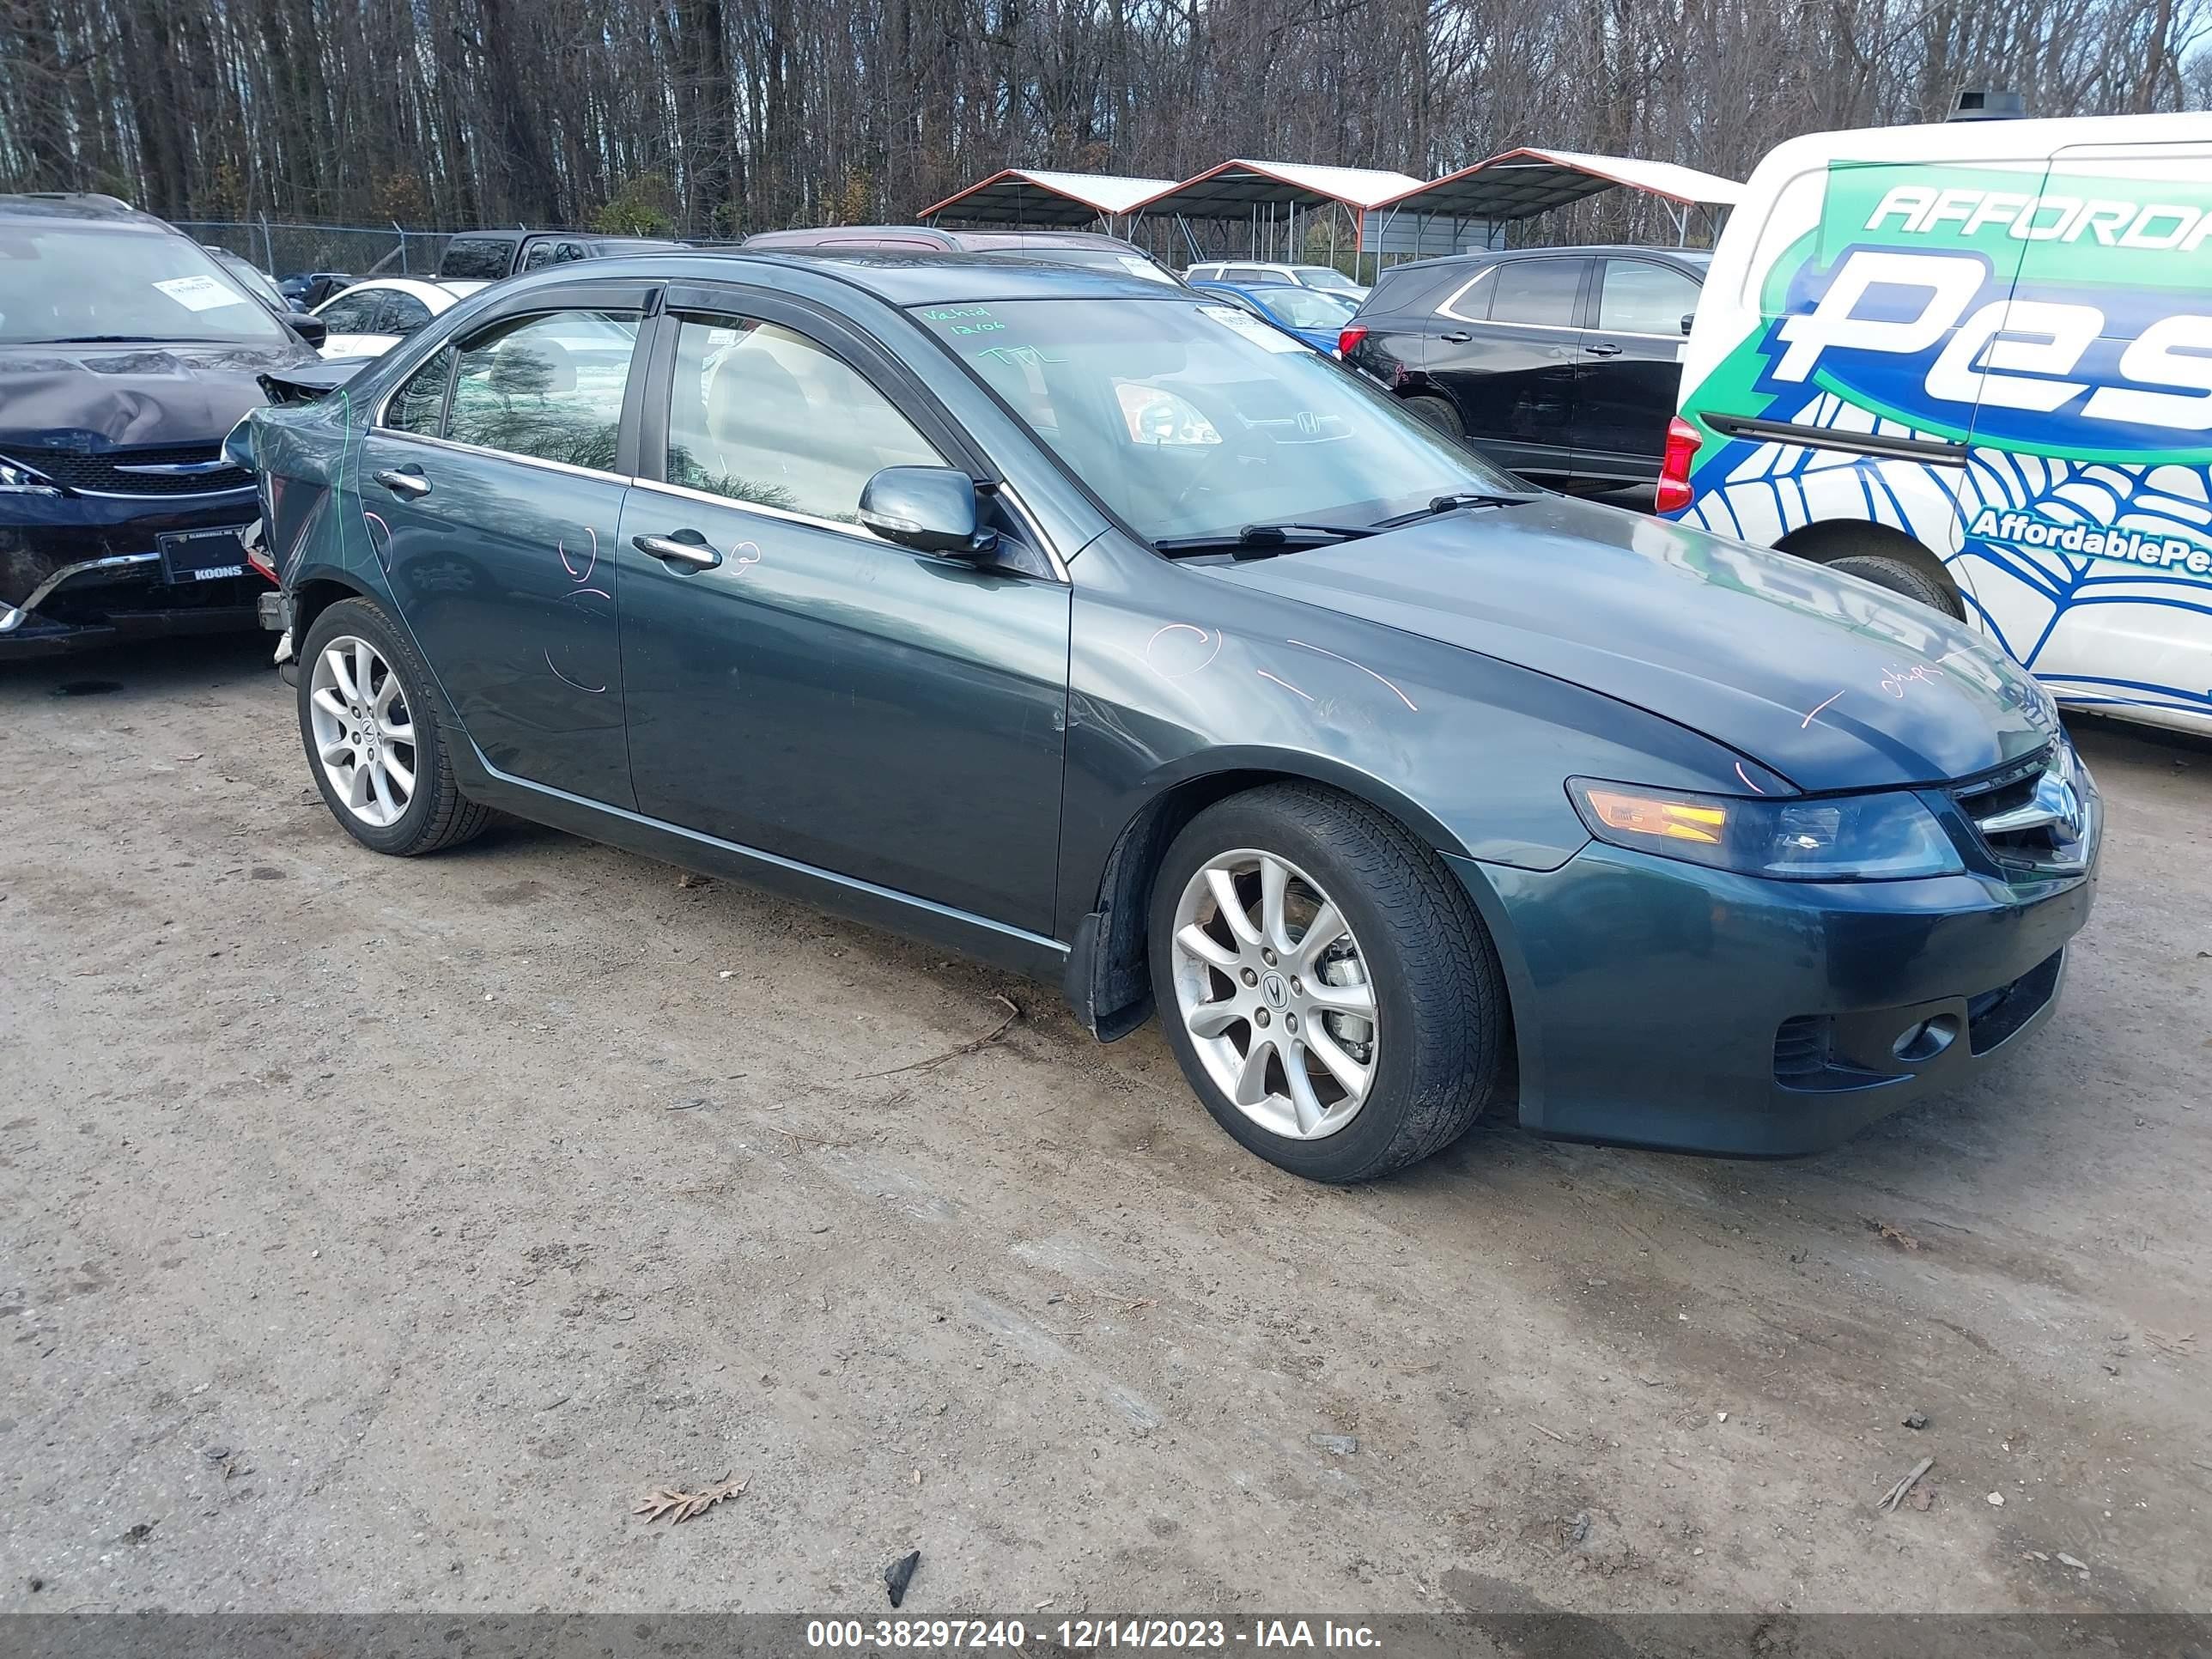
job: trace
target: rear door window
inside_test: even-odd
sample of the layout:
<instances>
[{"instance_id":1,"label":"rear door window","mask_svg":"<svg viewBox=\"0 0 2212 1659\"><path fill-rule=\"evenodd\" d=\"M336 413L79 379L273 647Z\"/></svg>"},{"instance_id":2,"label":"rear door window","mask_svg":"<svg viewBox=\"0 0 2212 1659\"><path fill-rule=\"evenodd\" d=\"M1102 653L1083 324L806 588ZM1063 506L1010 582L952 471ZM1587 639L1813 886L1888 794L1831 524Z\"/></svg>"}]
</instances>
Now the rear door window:
<instances>
[{"instance_id":1,"label":"rear door window","mask_svg":"<svg viewBox=\"0 0 2212 1659\"><path fill-rule=\"evenodd\" d=\"M1608 259L1604 263L1596 325L1601 331L1633 333L1676 338L1683 337L1682 319L1696 311L1701 285L1676 268L1646 260Z\"/></svg>"},{"instance_id":2,"label":"rear door window","mask_svg":"<svg viewBox=\"0 0 2212 1659\"><path fill-rule=\"evenodd\" d=\"M1578 325L1580 291L1589 260L1575 258L1543 258L1510 261L1497 268L1489 283L1489 321L1527 325L1566 328Z\"/></svg>"},{"instance_id":3,"label":"rear door window","mask_svg":"<svg viewBox=\"0 0 2212 1659\"><path fill-rule=\"evenodd\" d=\"M611 473L616 471L621 415L639 322L634 313L570 310L501 319L461 343L447 433L454 441L512 454Z\"/></svg>"},{"instance_id":4,"label":"rear door window","mask_svg":"<svg viewBox=\"0 0 2212 1659\"><path fill-rule=\"evenodd\" d=\"M404 337L410 334L430 321L432 314L428 305L420 299L402 290L386 290L386 304L382 314L380 331Z\"/></svg>"},{"instance_id":5,"label":"rear door window","mask_svg":"<svg viewBox=\"0 0 2212 1659\"><path fill-rule=\"evenodd\" d=\"M330 333L345 335L374 334L380 295L378 291L344 295L330 301L317 313Z\"/></svg>"}]
</instances>

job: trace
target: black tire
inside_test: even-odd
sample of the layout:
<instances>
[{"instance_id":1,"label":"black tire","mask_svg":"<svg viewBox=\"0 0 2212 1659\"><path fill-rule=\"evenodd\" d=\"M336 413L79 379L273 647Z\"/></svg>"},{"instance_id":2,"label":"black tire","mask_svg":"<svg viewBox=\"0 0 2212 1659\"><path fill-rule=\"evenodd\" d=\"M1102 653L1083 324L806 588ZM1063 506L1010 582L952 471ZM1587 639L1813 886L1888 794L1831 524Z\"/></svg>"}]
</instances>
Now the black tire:
<instances>
[{"instance_id":1,"label":"black tire","mask_svg":"<svg viewBox=\"0 0 2212 1659\"><path fill-rule=\"evenodd\" d=\"M1965 609L1954 588L1933 568L1931 559L1925 562L1911 556L1886 552L1848 553L1823 562L1828 568L1857 577L1927 605L1957 620L1965 620Z\"/></svg>"},{"instance_id":2,"label":"black tire","mask_svg":"<svg viewBox=\"0 0 2212 1659\"><path fill-rule=\"evenodd\" d=\"M1464 1134L1491 1102L1503 1070L1510 1016L1497 951L1471 902L1435 853L1387 815L1365 803L1318 786L1282 782L1229 798L1200 812L1171 842L1155 878L1149 917L1149 953L1155 996L1170 1043L1189 1085L1219 1124L1245 1147L1287 1171L1320 1182L1341 1183L1376 1178L1430 1156ZM1348 923L1367 968L1376 1006L1374 1074L1364 1105L1335 1133L1307 1140L1273 1132L1245 1114L1212 1078L1187 1029L1177 999L1173 938L1177 903L1186 886L1212 859L1242 849L1276 854L1311 876Z\"/></svg>"},{"instance_id":3,"label":"black tire","mask_svg":"<svg viewBox=\"0 0 2212 1659\"><path fill-rule=\"evenodd\" d=\"M459 844L477 836L492 818L491 810L466 799L457 785L429 686L431 677L409 637L370 599L356 598L332 604L319 613L300 647L297 706L300 730L309 768L333 817L362 844L379 853L402 857L416 856ZM413 732L415 787L404 810L388 825L370 824L346 806L319 755L312 720L313 669L326 646L343 635L366 641L380 655L399 684L399 693Z\"/></svg>"},{"instance_id":4,"label":"black tire","mask_svg":"<svg viewBox=\"0 0 2212 1659\"><path fill-rule=\"evenodd\" d=\"M1465 438L1464 424L1454 406L1443 398L1431 395L1414 395L1402 399L1405 409L1453 441L1464 442Z\"/></svg>"}]
</instances>

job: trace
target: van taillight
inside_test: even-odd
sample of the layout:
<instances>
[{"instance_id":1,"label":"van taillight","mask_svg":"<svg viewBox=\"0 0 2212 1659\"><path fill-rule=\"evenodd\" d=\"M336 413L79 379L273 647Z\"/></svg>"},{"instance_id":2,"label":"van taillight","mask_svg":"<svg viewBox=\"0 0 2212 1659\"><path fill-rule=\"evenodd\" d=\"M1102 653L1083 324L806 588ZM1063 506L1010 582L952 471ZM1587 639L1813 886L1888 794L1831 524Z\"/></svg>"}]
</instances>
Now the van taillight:
<instances>
[{"instance_id":1,"label":"van taillight","mask_svg":"<svg viewBox=\"0 0 2212 1659\"><path fill-rule=\"evenodd\" d=\"M1692 423L1678 416L1670 420L1665 441L1662 467L1656 490L1655 510L1662 514L1678 511L1690 506L1693 495L1688 478L1692 460L1702 442L1701 434Z\"/></svg>"},{"instance_id":2,"label":"van taillight","mask_svg":"<svg viewBox=\"0 0 2212 1659\"><path fill-rule=\"evenodd\" d=\"M1338 353L1340 358L1348 359L1354 349L1366 337L1370 331L1365 325L1352 325L1340 330L1338 343Z\"/></svg>"}]
</instances>

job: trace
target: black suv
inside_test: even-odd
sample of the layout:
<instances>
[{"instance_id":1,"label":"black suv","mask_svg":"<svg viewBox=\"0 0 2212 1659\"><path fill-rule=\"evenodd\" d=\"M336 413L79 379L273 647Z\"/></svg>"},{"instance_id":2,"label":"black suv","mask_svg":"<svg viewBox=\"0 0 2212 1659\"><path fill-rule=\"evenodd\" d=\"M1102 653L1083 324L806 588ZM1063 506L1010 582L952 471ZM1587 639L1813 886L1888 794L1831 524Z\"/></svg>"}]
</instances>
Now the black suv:
<instances>
[{"instance_id":1,"label":"black suv","mask_svg":"<svg viewBox=\"0 0 2212 1659\"><path fill-rule=\"evenodd\" d=\"M1680 383L1679 354L1710 263L1705 251L1620 246L1496 252L1414 261L1389 268L1343 331L1339 346L1345 361L1394 390L1417 413L1518 473L1555 487L1588 494L1656 483Z\"/></svg>"},{"instance_id":2,"label":"black suv","mask_svg":"<svg viewBox=\"0 0 2212 1659\"><path fill-rule=\"evenodd\" d=\"M256 376L317 363L316 354L189 237L108 196L0 194L0 659L62 650L129 635L255 627L257 592L267 584L246 562L240 532L258 514L253 476L222 457L222 441L248 410L269 401Z\"/></svg>"}]
</instances>

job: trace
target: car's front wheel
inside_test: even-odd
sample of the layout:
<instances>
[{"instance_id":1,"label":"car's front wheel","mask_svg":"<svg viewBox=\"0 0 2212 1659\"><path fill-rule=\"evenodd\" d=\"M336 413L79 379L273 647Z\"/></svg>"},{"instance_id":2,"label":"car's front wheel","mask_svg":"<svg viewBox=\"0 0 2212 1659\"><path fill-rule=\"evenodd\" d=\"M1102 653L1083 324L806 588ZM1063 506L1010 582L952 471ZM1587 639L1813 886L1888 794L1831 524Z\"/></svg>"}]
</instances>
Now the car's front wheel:
<instances>
[{"instance_id":1,"label":"car's front wheel","mask_svg":"<svg viewBox=\"0 0 2212 1659\"><path fill-rule=\"evenodd\" d=\"M1189 1083L1222 1127L1250 1150L1292 1173L1334 1183L1372 1178L1431 1155L1464 1133L1480 1116L1498 1085L1509 1016L1497 953L1471 903L1434 853L1385 814L1358 800L1314 786L1281 783L1230 798L1200 813L1171 844L1156 879L1150 915L1151 972L1170 1042Z\"/></svg>"},{"instance_id":2,"label":"car's front wheel","mask_svg":"<svg viewBox=\"0 0 2212 1659\"><path fill-rule=\"evenodd\" d=\"M373 601L356 598L331 605L317 616L302 642L298 690L299 721L308 761L325 803L340 824L365 846L388 854L413 857L471 838L489 821L489 810L465 799L458 787L428 686L428 672L410 641Z\"/></svg>"}]
</instances>

